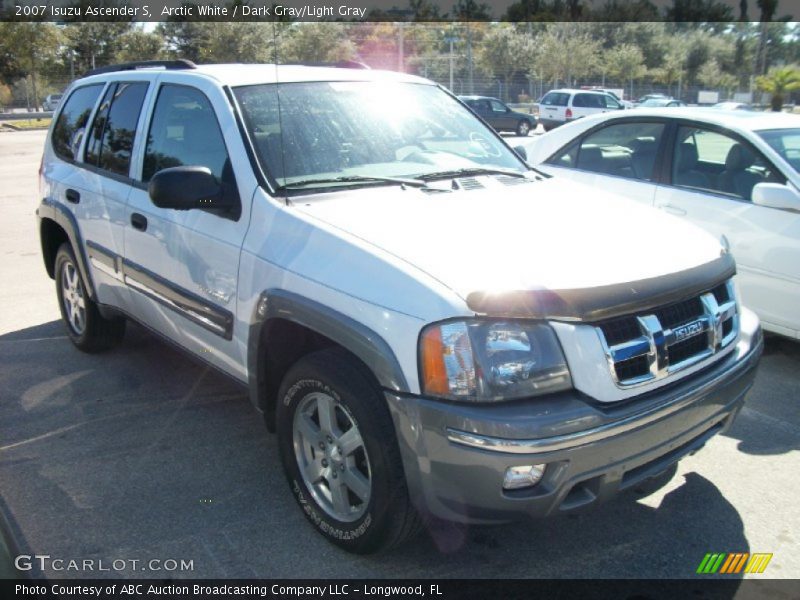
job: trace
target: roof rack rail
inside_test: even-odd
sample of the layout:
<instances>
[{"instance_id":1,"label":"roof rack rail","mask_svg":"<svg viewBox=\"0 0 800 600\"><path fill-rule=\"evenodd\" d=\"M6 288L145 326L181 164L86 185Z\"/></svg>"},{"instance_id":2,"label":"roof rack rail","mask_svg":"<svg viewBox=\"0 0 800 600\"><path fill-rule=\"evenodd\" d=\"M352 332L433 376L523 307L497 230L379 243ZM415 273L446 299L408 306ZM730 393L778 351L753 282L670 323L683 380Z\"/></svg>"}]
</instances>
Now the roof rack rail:
<instances>
[{"instance_id":1,"label":"roof rack rail","mask_svg":"<svg viewBox=\"0 0 800 600\"><path fill-rule=\"evenodd\" d=\"M343 61L331 62L298 62L286 63L282 66L297 66L320 67L349 68L347 69L371 69L369 66L361 62L350 60L341 60Z\"/></svg>"},{"instance_id":2,"label":"roof rack rail","mask_svg":"<svg viewBox=\"0 0 800 600\"><path fill-rule=\"evenodd\" d=\"M179 59L175 60L161 60L139 61L116 64L96 68L89 71L81 77L87 77L100 74L149 68L163 68L167 70L184 70L198 68L194 62L184 59Z\"/></svg>"}]
</instances>

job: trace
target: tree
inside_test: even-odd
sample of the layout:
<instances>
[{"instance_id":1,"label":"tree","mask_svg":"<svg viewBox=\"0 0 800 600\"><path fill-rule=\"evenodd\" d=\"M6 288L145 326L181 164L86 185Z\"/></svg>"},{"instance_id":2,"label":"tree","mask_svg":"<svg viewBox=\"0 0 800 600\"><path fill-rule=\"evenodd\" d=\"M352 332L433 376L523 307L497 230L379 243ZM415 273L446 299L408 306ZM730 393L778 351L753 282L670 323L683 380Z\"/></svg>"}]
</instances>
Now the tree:
<instances>
[{"instance_id":1,"label":"tree","mask_svg":"<svg viewBox=\"0 0 800 600\"><path fill-rule=\"evenodd\" d=\"M658 68L651 70L651 73L655 81L665 84L669 93L671 93L671 87L673 83L680 83L684 75L687 55L688 51L686 47L677 43L667 53L662 63Z\"/></svg>"},{"instance_id":2,"label":"tree","mask_svg":"<svg viewBox=\"0 0 800 600\"><path fill-rule=\"evenodd\" d=\"M166 53L166 49L163 36L153 32L147 32L142 29L136 28L124 33L119 40L119 47L114 58L115 62L124 62L146 60L156 60L164 58Z\"/></svg>"},{"instance_id":3,"label":"tree","mask_svg":"<svg viewBox=\"0 0 800 600\"><path fill-rule=\"evenodd\" d=\"M7 106L12 103L12 92L9 86L0 82L0 112Z\"/></svg>"},{"instance_id":4,"label":"tree","mask_svg":"<svg viewBox=\"0 0 800 600\"><path fill-rule=\"evenodd\" d=\"M616 79L624 82L627 80L630 84L630 96L633 97L633 84L634 80L639 79L645 75L647 70L644 64L644 57L641 50L636 46L629 44L622 44L607 51L604 55L604 61L607 66L609 74Z\"/></svg>"},{"instance_id":5,"label":"tree","mask_svg":"<svg viewBox=\"0 0 800 600\"><path fill-rule=\"evenodd\" d=\"M585 29L574 23L557 23L552 25L542 34L536 38L535 43L537 47L533 70L542 77L556 85L562 80L571 85L578 79L596 72L596 68L601 51L600 43L589 36Z\"/></svg>"},{"instance_id":6,"label":"tree","mask_svg":"<svg viewBox=\"0 0 800 600\"><path fill-rule=\"evenodd\" d=\"M328 63L353 59L355 55L355 46L347 35L347 29L339 23L319 22L305 22L292 24L279 40L278 47L279 62L285 63L300 62L317 62Z\"/></svg>"},{"instance_id":7,"label":"tree","mask_svg":"<svg viewBox=\"0 0 800 600\"><path fill-rule=\"evenodd\" d=\"M114 63L116 55L121 49L121 41L125 33L131 30L133 24L122 22L82 22L68 24L64 29L66 36L66 51L74 62L74 69L75 75L79 75L93 68Z\"/></svg>"},{"instance_id":8,"label":"tree","mask_svg":"<svg viewBox=\"0 0 800 600\"><path fill-rule=\"evenodd\" d=\"M535 56L536 48L531 37L524 34L517 33L511 25L505 24L500 24L493 27L484 38L477 52L476 56L478 67L491 76L500 78L503 82L505 93L508 94L511 78L517 73L521 72L527 74Z\"/></svg>"},{"instance_id":9,"label":"tree","mask_svg":"<svg viewBox=\"0 0 800 600\"><path fill-rule=\"evenodd\" d=\"M15 22L7 24L3 31L5 43L14 50L18 67L24 76L30 77L31 87L31 92L27 99L29 109L39 107L39 99L38 78L49 62L54 61L61 43L61 35L59 29L50 23L30 22Z\"/></svg>"},{"instance_id":10,"label":"tree","mask_svg":"<svg viewBox=\"0 0 800 600\"><path fill-rule=\"evenodd\" d=\"M773 111L780 112L782 108L787 93L796 90L800 89L800 71L797 66L791 65L791 66L771 68L766 76L760 76L756 79L757 89L771 94L771 107Z\"/></svg>"}]
</instances>

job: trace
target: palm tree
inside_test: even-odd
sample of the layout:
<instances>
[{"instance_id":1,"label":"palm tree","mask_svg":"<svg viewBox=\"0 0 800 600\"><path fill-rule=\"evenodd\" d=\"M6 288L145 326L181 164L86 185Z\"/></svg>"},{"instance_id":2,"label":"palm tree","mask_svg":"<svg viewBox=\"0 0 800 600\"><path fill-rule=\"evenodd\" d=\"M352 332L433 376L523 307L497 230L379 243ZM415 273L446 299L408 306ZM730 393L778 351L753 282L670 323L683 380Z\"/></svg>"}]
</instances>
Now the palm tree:
<instances>
[{"instance_id":1,"label":"palm tree","mask_svg":"<svg viewBox=\"0 0 800 600\"><path fill-rule=\"evenodd\" d=\"M795 66L788 66L784 67L771 68L767 75L759 76L756 80L757 87L761 90L771 94L771 104L772 110L777 112L781 111L785 96L789 92L800 89L800 70Z\"/></svg>"}]
</instances>

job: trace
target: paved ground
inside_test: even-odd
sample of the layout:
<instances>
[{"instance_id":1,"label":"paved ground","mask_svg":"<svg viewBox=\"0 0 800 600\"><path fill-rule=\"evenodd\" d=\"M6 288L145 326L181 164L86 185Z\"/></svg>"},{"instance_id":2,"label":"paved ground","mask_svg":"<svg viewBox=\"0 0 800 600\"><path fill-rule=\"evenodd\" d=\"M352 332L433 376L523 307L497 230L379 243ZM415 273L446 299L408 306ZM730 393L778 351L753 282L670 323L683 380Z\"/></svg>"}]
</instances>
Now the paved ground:
<instances>
[{"instance_id":1,"label":"paved ground","mask_svg":"<svg viewBox=\"0 0 800 600\"><path fill-rule=\"evenodd\" d=\"M800 457L800 344L771 339L749 404L729 435L714 438L702 452L683 461L666 485L642 487L591 513L519 525L442 532L433 540L425 536L400 549L378 557L352 557L329 545L306 523L288 491L279 466L274 438L268 436L242 390L221 376L198 365L137 327L131 327L124 346L100 357L81 354L71 347L60 326L53 285L42 268L35 228L37 170L44 136L42 132L0 133L0 278L0 486L0 509L21 552L67 559L121 560L193 560L194 570L183 575L201 577L691 577L705 552L774 552L767 574L772 577L800 577L800 513L798 509ZM89 576L93 573L44 569L48 575ZM163 571L136 574L163 577ZM123 573L134 573L127 562Z\"/></svg>"}]
</instances>

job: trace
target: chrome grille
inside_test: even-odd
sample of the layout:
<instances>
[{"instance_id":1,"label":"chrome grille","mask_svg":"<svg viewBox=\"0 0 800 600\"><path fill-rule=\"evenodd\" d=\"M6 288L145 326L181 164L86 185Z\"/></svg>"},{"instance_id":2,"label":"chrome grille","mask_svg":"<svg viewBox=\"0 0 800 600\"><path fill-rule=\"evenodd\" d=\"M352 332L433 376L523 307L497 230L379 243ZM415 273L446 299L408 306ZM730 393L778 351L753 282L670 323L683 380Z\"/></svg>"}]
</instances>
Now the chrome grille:
<instances>
[{"instance_id":1,"label":"chrome grille","mask_svg":"<svg viewBox=\"0 0 800 600\"><path fill-rule=\"evenodd\" d=\"M694 298L656 308L647 314L632 315L615 319L599 324L597 328L615 383L621 387L633 386L665 378L671 374L695 364L711 356L730 344L737 336L739 327L736 300L732 282L728 281Z\"/></svg>"}]
</instances>

